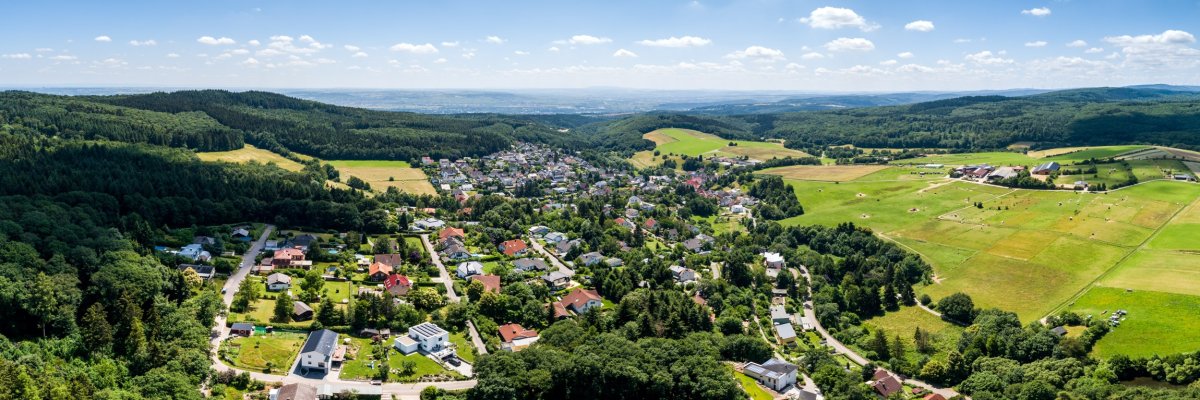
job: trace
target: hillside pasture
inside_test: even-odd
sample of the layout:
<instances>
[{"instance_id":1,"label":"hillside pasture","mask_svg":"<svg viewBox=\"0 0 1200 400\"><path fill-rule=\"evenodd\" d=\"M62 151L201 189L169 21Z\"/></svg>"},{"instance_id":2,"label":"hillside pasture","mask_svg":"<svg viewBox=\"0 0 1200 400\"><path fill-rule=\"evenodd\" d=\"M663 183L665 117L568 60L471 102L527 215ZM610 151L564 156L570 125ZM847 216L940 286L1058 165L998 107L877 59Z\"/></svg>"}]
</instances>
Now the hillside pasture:
<instances>
[{"instance_id":1,"label":"hillside pasture","mask_svg":"<svg viewBox=\"0 0 1200 400\"><path fill-rule=\"evenodd\" d=\"M1136 357L1146 357L1154 355L1166 355L1197 350L1196 344L1200 342L1200 319L1187 317L1195 315L1200 308L1200 297L1143 290L1127 291L1123 289L1106 287L1093 287L1068 308L1084 316L1092 315L1094 319L1107 319L1110 313L1121 308L1129 313L1122 322L1094 345L1093 354L1102 358L1120 354Z\"/></svg>"},{"instance_id":2,"label":"hillside pasture","mask_svg":"<svg viewBox=\"0 0 1200 400\"><path fill-rule=\"evenodd\" d=\"M217 152L200 152L196 153L200 160L214 162L225 162L243 164L254 162L262 164L274 163L276 166L289 171L299 171L304 167L299 163L276 153L255 147L249 144L245 144L241 149Z\"/></svg>"},{"instance_id":3,"label":"hillside pasture","mask_svg":"<svg viewBox=\"0 0 1200 400\"><path fill-rule=\"evenodd\" d=\"M417 168L413 168L409 163L402 161L380 160L329 160L329 164L334 166L343 176L343 181L351 176L357 177L370 184L373 191L383 192L389 187L396 187L401 191L411 193L436 195L436 191L423 171Z\"/></svg>"},{"instance_id":4,"label":"hillside pasture","mask_svg":"<svg viewBox=\"0 0 1200 400\"><path fill-rule=\"evenodd\" d=\"M724 139L714 135L692 130L673 128L664 128L644 134L643 138L655 142L656 146L655 150L661 154L681 156L719 155L729 157L747 157L751 159L766 160L774 158L797 157L806 157L810 155L801 151L785 148L781 143L734 140ZM637 167L641 168L657 165L660 161L654 155L654 151L642 151L634 154L629 161Z\"/></svg>"},{"instance_id":5,"label":"hillside pasture","mask_svg":"<svg viewBox=\"0 0 1200 400\"><path fill-rule=\"evenodd\" d=\"M851 181L888 168L887 166L873 165L795 165L765 169L758 173L773 175L779 175L785 179L796 180L829 181L834 182Z\"/></svg>"}]
</instances>

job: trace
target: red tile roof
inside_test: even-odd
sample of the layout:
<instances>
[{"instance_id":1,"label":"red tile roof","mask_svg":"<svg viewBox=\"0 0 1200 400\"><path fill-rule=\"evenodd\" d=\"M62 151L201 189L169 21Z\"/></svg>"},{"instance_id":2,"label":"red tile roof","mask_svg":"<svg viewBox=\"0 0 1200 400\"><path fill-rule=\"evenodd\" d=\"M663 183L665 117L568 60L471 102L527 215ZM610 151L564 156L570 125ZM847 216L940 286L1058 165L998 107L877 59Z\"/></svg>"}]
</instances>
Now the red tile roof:
<instances>
[{"instance_id":1,"label":"red tile roof","mask_svg":"<svg viewBox=\"0 0 1200 400\"><path fill-rule=\"evenodd\" d=\"M502 338L503 342L511 342L517 339L534 337L538 336L538 331L526 329L518 324L508 324L497 327Z\"/></svg>"},{"instance_id":2,"label":"red tile roof","mask_svg":"<svg viewBox=\"0 0 1200 400\"><path fill-rule=\"evenodd\" d=\"M480 281L483 285L486 291L491 291L499 294L501 285L501 278L497 275L474 275L468 278Z\"/></svg>"},{"instance_id":3,"label":"red tile roof","mask_svg":"<svg viewBox=\"0 0 1200 400\"><path fill-rule=\"evenodd\" d=\"M384 282L385 288L390 289L396 286L402 286L411 287L412 285L410 280L404 275L396 274L392 274L387 277Z\"/></svg>"},{"instance_id":4,"label":"red tile roof","mask_svg":"<svg viewBox=\"0 0 1200 400\"><path fill-rule=\"evenodd\" d=\"M934 392L923 397L923 400L945 400L947 399L943 396Z\"/></svg>"},{"instance_id":5,"label":"red tile roof","mask_svg":"<svg viewBox=\"0 0 1200 400\"><path fill-rule=\"evenodd\" d=\"M500 246L505 255L513 256L522 251L526 249L527 247L524 241L520 239L515 239L503 242Z\"/></svg>"},{"instance_id":6,"label":"red tile roof","mask_svg":"<svg viewBox=\"0 0 1200 400\"><path fill-rule=\"evenodd\" d=\"M448 238L452 237L456 237L463 238L465 233L464 233L463 229L450 227L448 227L439 232L439 237L440 241L444 241Z\"/></svg>"},{"instance_id":7,"label":"red tile roof","mask_svg":"<svg viewBox=\"0 0 1200 400\"><path fill-rule=\"evenodd\" d=\"M283 248L275 251L273 255L273 259L289 259L287 260L295 259L304 260L304 252L298 249L294 248Z\"/></svg>"},{"instance_id":8,"label":"red tile roof","mask_svg":"<svg viewBox=\"0 0 1200 400\"><path fill-rule=\"evenodd\" d=\"M562 298L561 303L576 310L580 310L588 301L592 300L601 301L602 297L594 290L588 290L577 288Z\"/></svg>"},{"instance_id":9,"label":"red tile roof","mask_svg":"<svg viewBox=\"0 0 1200 400\"><path fill-rule=\"evenodd\" d=\"M393 267L399 266L403 264L404 256L400 254L376 254L374 257L374 262L384 264Z\"/></svg>"},{"instance_id":10,"label":"red tile roof","mask_svg":"<svg viewBox=\"0 0 1200 400\"><path fill-rule=\"evenodd\" d=\"M391 274L393 270L392 266L379 262L375 262L370 265L369 270L369 275L375 275L378 273Z\"/></svg>"}]
</instances>

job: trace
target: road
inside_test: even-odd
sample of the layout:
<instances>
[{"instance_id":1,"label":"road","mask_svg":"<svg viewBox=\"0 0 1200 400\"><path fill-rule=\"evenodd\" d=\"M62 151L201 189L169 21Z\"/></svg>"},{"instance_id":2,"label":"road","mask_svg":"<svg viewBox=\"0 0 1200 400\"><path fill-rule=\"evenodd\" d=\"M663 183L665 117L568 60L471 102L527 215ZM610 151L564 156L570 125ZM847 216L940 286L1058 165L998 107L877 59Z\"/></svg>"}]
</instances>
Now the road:
<instances>
[{"instance_id":1,"label":"road","mask_svg":"<svg viewBox=\"0 0 1200 400\"><path fill-rule=\"evenodd\" d=\"M477 354L481 355L488 354L486 347L480 337L473 321L468 320L466 321L473 346L477 349Z\"/></svg>"},{"instance_id":2,"label":"road","mask_svg":"<svg viewBox=\"0 0 1200 400\"><path fill-rule=\"evenodd\" d=\"M805 301L804 306L804 317L818 332L823 337L827 344L838 353L844 355L853 362L859 365L865 365L870 361L861 356L838 340L831 335L820 323L817 319L813 308L811 284L807 288L809 300ZM934 386L919 380L905 378L903 382L911 386L918 386L939 394L947 398L951 398L959 394L952 388L942 388ZM800 266L801 274L806 278L804 282L811 282L809 272L806 267Z\"/></svg>"},{"instance_id":3,"label":"road","mask_svg":"<svg viewBox=\"0 0 1200 400\"><path fill-rule=\"evenodd\" d=\"M550 253L534 238L529 238L529 241L536 252L541 254L550 261L552 265L558 268L558 270L569 276L575 276L575 271L569 268L555 256Z\"/></svg>"},{"instance_id":4,"label":"road","mask_svg":"<svg viewBox=\"0 0 1200 400\"><path fill-rule=\"evenodd\" d=\"M429 240L429 234L422 234L420 237L425 247L427 253L429 254L434 265L438 267L439 271L439 279L445 286L447 296L450 302L456 303L461 301L460 297L454 292L453 284L453 280L446 268L440 259L436 250Z\"/></svg>"},{"instance_id":5,"label":"road","mask_svg":"<svg viewBox=\"0 0 1200 400\"><path fill-rule=\"evenodd\" d=\"M360 393L378 393L403 399L417 399L424 388L434 386L448 390L458 390L471 388L478 384L476 380L424 383L389 383L375 386L369 382L340 380L336 373L318 377L297 374L294 363L286 376L239 370L223 363L218 354L219 345L230 335L226 325L226 316L219 314L216 318L210 341L213 367L216 371L248 372L251 378L262 382L303 383L321 388L326 385L335 393L347 390L354 390ZM223 302L227 308L232 302L235 292L255 264L255 257L261 250L270 234L276 227L267 224L264 231L258 240L252 243L250 249L244 254L241 265L230 277L224 287ZM423 234L422 238L428 247L428 240ZM436 265L441 265L435 258ZM442 274L447 274L443 267Z\"/></svg>"}]
</instances>

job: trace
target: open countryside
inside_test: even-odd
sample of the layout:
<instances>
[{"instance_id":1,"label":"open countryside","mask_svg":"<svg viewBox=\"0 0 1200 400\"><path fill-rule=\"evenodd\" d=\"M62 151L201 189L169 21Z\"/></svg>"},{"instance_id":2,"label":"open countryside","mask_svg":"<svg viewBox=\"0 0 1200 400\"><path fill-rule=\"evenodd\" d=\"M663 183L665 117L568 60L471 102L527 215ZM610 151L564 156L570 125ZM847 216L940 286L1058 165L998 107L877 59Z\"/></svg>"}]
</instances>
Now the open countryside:
<instances>
[{"instance_id":1,"label":"open countryside","mask_svg":"<svg viewBox=\"0 0 1200 400\"><path fill-rule=\"evenodd\" d=\"M692 157L701 156L720 156L733 158L744 157L751 159L763 161L774 158L797 157L805 157L809 155L801 151L785 148L781 143L723 139L717 136L693 130L673 128L663 128L646 133L643 137L654 142L656 146L654 151L644 151L636 153L630 160L634 164L643 167L658 164L660 160L654 154Z\"/></svg>"}]
</instances>

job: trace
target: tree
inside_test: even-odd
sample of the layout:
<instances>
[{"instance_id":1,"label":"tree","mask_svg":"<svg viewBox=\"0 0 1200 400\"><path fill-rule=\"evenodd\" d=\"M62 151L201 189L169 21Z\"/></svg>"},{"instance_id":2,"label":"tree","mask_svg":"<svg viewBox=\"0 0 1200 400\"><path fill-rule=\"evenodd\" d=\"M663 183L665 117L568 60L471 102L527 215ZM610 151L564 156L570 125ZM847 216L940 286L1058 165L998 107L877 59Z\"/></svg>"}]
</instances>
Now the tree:
<instances>
[{"instance_id":1,"label":"tree","mask_svg":"<svg viewBox=\"0 0 1200 400\"><path fill-rule=\"evenodd\" d=\"M281 293L277 296L273 312L272 322L285 323L290 322L293 308L293 301L290 295L286 291Z\"/></svg>"},{"instance_id":2,"label":"tree","mask_svg":"<svg viewBox=\"0 0 1200 400\"><path fill-rule=\"evenodd\" d=\"M231 309L236 312L246 312L262 295L262 289L261 285L249 279L244 279L239 285L238 291L235 295L233 303L231 305Z\"/></svg>"},{"instance_id":3,"label":"tree","mask_svg":"<svg viewBox=\"0 0 1200 400\"><path fill-rule=\"evenodd\" d=\"M306 272L303 278L299 283L302 291L301 298L302 301L309 302L315 301L320 295L325 282L320 270L316 269L313 269Z\"/></svg>"},{"instance_id":4,"label":"tree","mask_svg":"<svg viewBox=\"0 0 1200 400\"><path fill-rule=\"evenodd\" d=\"M481 281L472 279L468 285L465 291L468 298L471 302L477 302L480 298L486 289Z\"/></svg>"},{"instance_id":5,"label":"tree","mask_svg":"<svg viewBox=\"0 0 1200 400\"><path fill-rule=\"evenodd\" d=\"M407 296L408 300L418 309L428 311L441 307L444 303L443 297L438 293L432 289L428 288L421 288L411 291Z\"/></svg>"},{"instance_id":6,"label":"tree","mask_svg":"<svg viewBox=\"0 0 1200 400\"><path fill-rule=\"evenodd\" d=\"M928 331L922 330L919 326L914 329L914 342L917 351L923 354L929 354L934 350L930 340L930 334Z\"/></svg>"},{"instance_id":7,"label":"tree","mask_svg":"<svg viewBox=\"0 0 1200 400\"><path fill-rule=\"evenodd\" d=\"M946 297L940 300L937 305L937 309L942 313L945 318L962 324L969 325L974 321L976 313L973 302L969 295L961 292L957 292Z\"/></svg>"},{"instance_id":8,"label":"tree","mask_svg":"<svg viewBox=\"0 0 1200 400\"><path fill-rule=\"evenodd\" d=\"M757 337L738 334L727 336L721 346L720 354L723 359L741 362L750 361L761 363L770 358L773 352L769 344Z\"/></svg>"},{"instance_id":9,"label":"tree","mask_svg":"<svg viewBox=\"0 0 1200 400\"><path fill-rule=\"evenodd\" d=\"M407 376L411 375L415 372L416 368L416 362L412 360L406 358L400 362L400 375Z\"/></svg>"},{"instance_id":10,"label":"tree","mask_svg":"<svg viewBox=\"0 0 1200 400\"><path fill-rule=\"evenodd\" d=\"M91 305L85 313L80 326L84 345L89 351L98 355L103 355L108 353L111 349L113 338L113 329L111 325L107 320L105 312L101 303L98 302Z\"/></svg>"},{"instance_id":11,"label":"tree","mask_svg":"<svg viewBox=\"0 0 1200 400\"><path fill-rule=\"evenodd\" d=\"M341 311L337 309L335 305L329 297L325 296L318 305L316 312L315 320L326 326L336 326L344 323L344 317Z\"/></svg>"},{"instance_id":12,"label":"tree","mask_svg":"<svg viewBox=\"0 0 1200 400\"><path fill-rule=\"evenodd\" d=\"M59 306L58 302L57 291L53 281L45 273L39 272L29 286L29 294L30 310L38 319L38 323L41 328L43 338L47 333L47 327L54 318Z\"/></svg>"}]
</instances>

